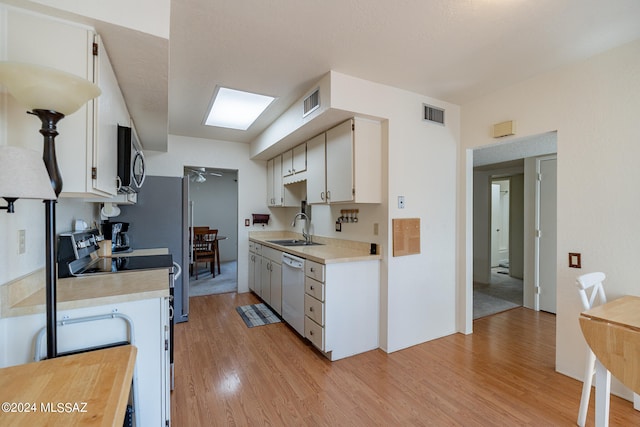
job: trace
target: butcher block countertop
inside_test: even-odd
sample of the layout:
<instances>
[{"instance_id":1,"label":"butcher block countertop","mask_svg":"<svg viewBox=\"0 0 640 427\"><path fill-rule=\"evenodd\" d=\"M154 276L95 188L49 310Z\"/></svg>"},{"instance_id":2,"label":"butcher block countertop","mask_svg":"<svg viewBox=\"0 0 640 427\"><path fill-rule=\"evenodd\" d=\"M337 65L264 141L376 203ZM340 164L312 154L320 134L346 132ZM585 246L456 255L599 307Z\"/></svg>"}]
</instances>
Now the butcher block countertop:
<instances>
[{"instance_id":1,"label":"butcher block countertop","mask_svg":"<svg viewBox=\"0 0 640 427\"><path fill-rule=\"evenodd\" d=\"M380 245L378 245L378 253L374 255L370 255L370 243L329 238L318 236L312 236L312 242L322 243L322 245L302 246L284 246L269 242L269 240L294 239L302 240L303 238L300 234L286 231L268 231L262 232L258 231L249 233L249 240L281 251L323 264L377 260L382 258L380 251Z\"/></svg>"},{"instance_id":2,"label":"butcher block countertop","mask_svg":"<svg viewBox=\"0 0 640 427\"><path fill-rule=\"evenodd\" d=\"M2 407L0 414L0 424L4 426L85 426L122 426L130 393L137 349L132 345L111 348L72 355L0 369L0 400Z\"/></svg>"},{"instance_id":3,"label":"butcher block countertop","mask_svg":"<svg viewBox=\"0 0 640 427\"><path fill-rule=\"evenodd\" d=\"M169 297L169 280L168 269L164 268L160 269L128 271L109 274L99 274L82 277L74 277L58 279L57 284L57 311L154 298ZM40 269L24 277L0 286L0 318L20 316L46 312L44 287L45 279L44 269Z\"/></svg>"}]
</instances>

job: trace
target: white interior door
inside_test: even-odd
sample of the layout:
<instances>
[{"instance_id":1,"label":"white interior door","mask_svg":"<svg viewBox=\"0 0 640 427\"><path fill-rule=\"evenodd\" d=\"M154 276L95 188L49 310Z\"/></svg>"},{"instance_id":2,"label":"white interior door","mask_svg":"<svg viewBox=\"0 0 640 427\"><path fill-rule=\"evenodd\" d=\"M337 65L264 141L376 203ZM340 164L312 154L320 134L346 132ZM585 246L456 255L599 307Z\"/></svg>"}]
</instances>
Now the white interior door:
<instances>
[{"instance_id":1,"label":"white interior door","mask_svg":"<svg viewBox=\"0 0 640 427\"><path fill-rule=\"evenodd\" d=\"M501 213L500 204L500 185L493 183L491 185L491 267L493 268L498 266L499 260L499 250L498 252L499 245L498 243L500 239L500 217Z\"/></svg>"},{"instance_id":2,"label":"white interior door","mask_svg":"<svg viewBox=\"0 0 640 427\"><path fill-rule=\"evenodd\" d=\"M504 180L493 181L491 186L492 190L492 207L491 219L492 223L491 242L491 267L496 267L502 264L508 264L509 258L509 214L510 216L509 190L510 180Z\"/></svg>"},{"instance_id":3,"label":"white interior door","mask_svg":"<svg viewBox=\"0 0 640 427\"><path fill-rule=\"evenodd\" d=\"M536 162L537 173L536 198L536 245L535 278L538 303L537 308L546 312L556 313L556 281L557 259L557 162L556 156L538 158Z\"/></svg>"}]
</instances>

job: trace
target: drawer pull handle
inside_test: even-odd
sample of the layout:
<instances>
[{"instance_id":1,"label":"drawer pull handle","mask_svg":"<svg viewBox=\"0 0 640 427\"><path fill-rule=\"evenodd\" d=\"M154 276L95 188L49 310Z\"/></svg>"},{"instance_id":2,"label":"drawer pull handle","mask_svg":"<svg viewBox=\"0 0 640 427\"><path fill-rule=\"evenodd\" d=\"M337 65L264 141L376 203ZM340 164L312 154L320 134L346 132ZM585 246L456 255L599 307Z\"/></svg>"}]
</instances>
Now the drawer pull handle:
<instances>
[{"instance_id":1,"label":"drawer pull handle","mask_svg":"<svg viewBox=\"0 0 640 427\"><path fill-rule=\"evenodd\" d=\"M310 270L311 272L315 272L314 267L311 267Z\"/></svg>"},{"instance_id":2,"label":"drawer pull handle","mask_svg":"<svg viewBox=\"0 0 640 427\"><path fill-rule=\"evenodd\" d=\"M310 312L313 312L313 307L311 307L309 308Z\"/></svg>"},{"instance_id":3,"label":"drawer pull handle","mask_svg":"<svg viewBox=\"0 0 640 427\"><path fill-rule=\"evenodd\" d=\"M314 290L314 286L312 284L310 287L310 290Z\"/></svg>"},{"instance_id":4,"label":"drawer pull handle","mask_svg":"<svg viewBox=\"0 0 640 427\"><path fill-rule=\"evenodd\" d=\"M308 333L312 336L313 335L313 331L311 331Z\"/></svg>"}]
</instances>

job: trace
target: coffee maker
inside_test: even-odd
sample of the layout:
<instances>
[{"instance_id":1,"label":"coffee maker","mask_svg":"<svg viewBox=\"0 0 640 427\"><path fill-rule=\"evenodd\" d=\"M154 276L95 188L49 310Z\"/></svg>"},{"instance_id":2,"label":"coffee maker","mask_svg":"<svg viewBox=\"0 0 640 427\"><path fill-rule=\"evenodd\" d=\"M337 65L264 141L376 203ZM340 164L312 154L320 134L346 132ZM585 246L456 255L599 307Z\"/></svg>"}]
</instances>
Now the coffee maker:
<instances>
[{"instance_id":1,"label":"coffee maker","mask_svg":"<svg viewBox=\"0 0 640 427\"><path fill-rule=\"evenodd\" d=\"M127 233L130 224L126 222L114 222L106 221L102 223L102 230L105 240L111 240L112 244L112 252L124 252L130 250L129 241L129 237Z\"/></svg>"}]
</instances>

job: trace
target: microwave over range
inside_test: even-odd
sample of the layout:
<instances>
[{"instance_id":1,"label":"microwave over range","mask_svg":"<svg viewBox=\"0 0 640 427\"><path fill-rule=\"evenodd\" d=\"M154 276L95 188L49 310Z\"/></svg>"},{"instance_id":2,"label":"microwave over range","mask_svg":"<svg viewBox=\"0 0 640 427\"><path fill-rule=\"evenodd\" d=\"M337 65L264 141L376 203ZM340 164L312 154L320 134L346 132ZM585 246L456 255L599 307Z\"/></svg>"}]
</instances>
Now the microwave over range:
<instances>
[{"instance_id":1,"label":"microwave over range","mask_svg":"<svg viewBox=\"0 0 640 427\"><path fill-rule=\"evenodd\" d=\"M118 125L117 164L118 190L121 193L129 193L136 192L143 184L145 176L145 171L144 156L138 142L134 131L129 127Z\"/></svg>"}]
</instances>

